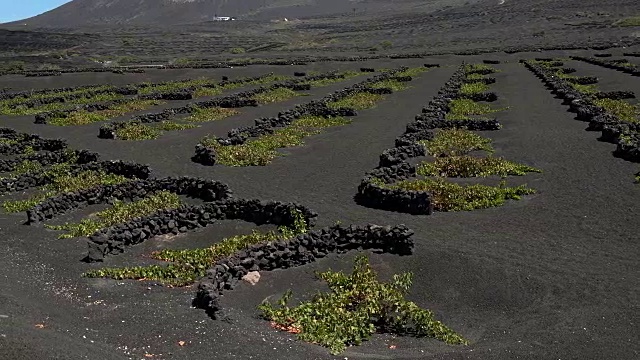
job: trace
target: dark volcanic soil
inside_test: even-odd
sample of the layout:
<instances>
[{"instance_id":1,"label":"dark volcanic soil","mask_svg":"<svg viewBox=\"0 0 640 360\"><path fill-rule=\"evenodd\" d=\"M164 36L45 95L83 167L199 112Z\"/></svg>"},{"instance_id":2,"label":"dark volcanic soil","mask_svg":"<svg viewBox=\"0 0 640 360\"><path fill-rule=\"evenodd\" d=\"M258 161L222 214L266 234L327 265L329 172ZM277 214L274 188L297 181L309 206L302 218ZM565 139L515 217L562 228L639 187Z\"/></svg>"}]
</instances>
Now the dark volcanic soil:
<instances>
[{"instance_id":1,"label":"dark volcanic soil","mask_svg":"<svg viewBox=\"0 0 640 360\"><path fill-rule=\"evenodd\" d=\"M370 254L371 262L384 279L403 270L415 272L411 298L470 340L470 346L454 347L432 340L379 336L334 358L320 347L295 341L290 335L276 332L258 318L255 306L268 296L278 296L291 287L298 296L322 288L313 277L313 269L348 269L354 254L329 257L311 265L264 274L256 287L246 285L226 293L223 303L232 313L232 323L213 321L202 311L189 307L195 288L169 289L146 282L80 278L79 274L94 266L134 265L149 262L141 256L161 247L188 248L190 236L200 247L230 235L250 231L252 224L228 221L200 233L182 237L153 239L99 265L80 263L87 246L81 239L56 240L56 234L43 228L21 225L25 215L0 215L0 359L194 359L198 358L239 359L631 359L639 357L640 294L637 238L640 231L640 187L631 180L639 166L613 157L611 144L599 142L547 89L513 57L496 54L491 57L513 60L498 66L497 82L493 87L509 110L498 114L504 129L483 134L492 138L498 155L543 169L544 173L518 179L539 190L537 194L502 207L478 211L417 216L374 210L356 205L352 198L363 174L377 165L378 157L455 71L453 66L436 69L411 82L411 89L390 95L374 109L362 111L350 124L307 139L305 146L284 151L288 154L266 167L243 168L205 167L189 161L194 145L207 131L221 132L248 123L257 116L273 114L310 98L298 98L282 103L243 111L242 115L209 124L200 129L171 133L157 140L134 143L96 139L98 125L64 128L32 124L32 117L0 120L0 125L50 136L65 136L72 146L98 151L104 158L133 160L150 164L157 175L194 175L228 182L237 197L298 201L320 213L319 227L339 221L346 223L406 224L415 231L415 254L404 257ZM638 87L633 77L603 68L596 76L620 79L619 89ZM370 63L366 66L418 65L435 59ZM347 83L310 91L317 98ZM72 79L65 76L51 79L50 87L59 87ZM438 59L445 65L458 65L460 57ZM334 68L334 64L314 64L318 70ZM579 71L598 69L575 63ZM246 69L223 70L243 75ZM212 76L221 76L222 70L211 70Z\"/></svg>"},{"instance_id":2,"label":"dark volcanic soil","mask_svg":"<svg viewBox=\"0 0 640 360\"><path fill-rule=\"evenodd\" d=\"M0 59L25 61L28 68L38 68L46 64L63 67L102 66L95 61L109 61L113 64L134 63L170 63L178 60L244 58L246 54L233 54L230 50L241 48L255 57L263 58L301 56L387 55L393 53L460 53L510 50L531 51L550 48L621 47L639 44L640 35L637 27L621 27L613 25L617 20L637 13L637 0L600 1L594 0L439 0L435 1L395 0L350 1L346 0L254 0L246 1L164 0L159 6L156 0L112 0L106 1L76 0L43 15L1 26L18 32L0 32ZM237 21L209 21L214 14L239 17Z\"/></svg>"}]
</instances>

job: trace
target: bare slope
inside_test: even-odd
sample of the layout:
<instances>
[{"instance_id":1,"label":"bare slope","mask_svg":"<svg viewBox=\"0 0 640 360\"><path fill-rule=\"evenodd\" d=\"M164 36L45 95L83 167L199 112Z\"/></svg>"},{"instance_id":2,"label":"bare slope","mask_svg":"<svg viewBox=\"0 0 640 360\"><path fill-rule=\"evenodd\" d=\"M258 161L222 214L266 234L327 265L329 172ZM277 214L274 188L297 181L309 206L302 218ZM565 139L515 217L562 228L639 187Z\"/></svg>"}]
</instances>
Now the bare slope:
<instances>
[{"instance_id":1,"label":"bare slope","mask_svg":"<svg viewBox=\"0 0 640 360\"><path fill-rule=\"evenodd\" d=\"M424 11L425 8L440 7L456 4L464 4L463 0L437 0L426 3L415 0L398 0L394 1L370 0L247 0L240 1L221 0L74 0L57 8L40 15L15 22L17 23L43 27L74 27L95 24L133 24L140 25L189 23L210 20L214 15L223 16L231 16L240 18L269 19L288 17L292 18L350 13L356 12L363 13L367 12L376 13L397 9L418 10Z\"/></svg>"}]
</instances>

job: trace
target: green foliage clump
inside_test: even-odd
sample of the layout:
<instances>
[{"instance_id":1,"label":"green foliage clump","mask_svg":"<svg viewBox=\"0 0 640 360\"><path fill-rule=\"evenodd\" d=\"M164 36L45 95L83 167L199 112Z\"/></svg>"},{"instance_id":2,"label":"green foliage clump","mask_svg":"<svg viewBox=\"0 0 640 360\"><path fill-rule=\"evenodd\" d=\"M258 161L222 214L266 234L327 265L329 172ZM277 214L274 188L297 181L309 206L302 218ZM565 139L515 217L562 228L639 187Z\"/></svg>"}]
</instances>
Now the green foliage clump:
<instances>
[{"instance_id":1,"label":"green foliage clump","mask_svg":"<svg viewBox=\"0 0 640 360\"><path fill-rule=\"evenodd\" d=\"M243 84L252 85L262 85L277 82L282 82L291 79L291 76L272 74L271 75L259 78L259 79L248 80ZM231 83L229 83L224 85L224 88L231 88L239 85L235 85Z\"/></svg>"},{"instance_id":2,"label":"green foliage clump","mask_svg":"<svg viewBox=\"0 0 640 360\"><path fill-rule=\"evenodd\" d=\"M12 172L10 173L10 177L15 177L32 172L42 169L44 167L38 162L29 160L25 160L18 164L16 166Z\"/></svg>"},{"instance_id":3,"label":"green foliage clump","mask_svg":"<svg viewBox=\"0 0 640 360\"><path fill-rule=\"evenodd\" d=\"M243 54L247 51L244 48L240 47L235 47L230 49L230 53L235 54Z\"/></svg>"},{"instance_id":4,"label":"green foliage clump","mask_svg":"<svg viewBox=\"0 0 640 360\"><path fill-rule=\"evenodd\" d=\"M466 74L484 74L495 73L499 71L489 65L483 64L467 64L464 66L464 70Z\"/></svg>"},{"instance_id":5,"label":"green foliage clump","mask_svg":"<svg viewBox=\"0 0 640 360\"><path fill-rule=\"evenodd\" d=\"M619 118L620 120L631 123L640 123L640 107L636 105L631 104L622 100L617 100L606 98L601 99L596 99L592 102L597 106L602 107L606 111Z\"/></svg>"},{"instance_id":6,"label":"green foliage clump","mask_svg":"<svg viewBox=\"0 0 640 360\"><path fill-rule=\"evenodd\" d=\"M465 155L473 151L482 150L492 153L494 150L491 145L491 139L485 138L471 131L464 129L445 129L437 132L432 140L422 142L426 148L429 154L435 157L448 156L458 156Z\"/></svg>"},{"instance_id":7,"label":"green foliage clump","mask_svg":"<svg viewBox=\"0 0 640 360\"><path fill-rule=\"evenodd\" d=\"M216 140L202 142L206 145L211 146L216 150L217 160L219 164L230 166L264 166L270 163L274 159L282 154L275 149L298 146L303 144L303 139L308 136L318 134L317 130L310 129L290 128L283 128L277 130L272 134L265 135L256 139L252 139L243 144L238 145L224 146L218 144Z\"/></svg>"},{"instance_id":8,"label":"green foliage clump","mask_svg":"<svg viewBox=\"0 0 640 360\"><path fill-rule=\"evenodd\" d=\"M485 75L477 73L471 73L465 75L465 78L470 81L479 81L485 79L486 77Z\"/></svg>"},{"instance_id":9,"label":"green foliage clump","mask_svg":"<svg viewBox=\"0 0 640 360\"><path fill-rule=\"evenodd\" d=\"M304 95L297 92L287 88L283 87L278 87L278 88L261 93L254 95L252 98L256 100L258 103L263 104L274 103L283 101L299 96Z\"/></svg>"},{"instance_id":10,"label":"green foliage clump","mask_svg":"<svg viewBox=\"0 0 640 360\"><path fill-rule=\"evenodd\" d=\"M358 110L361 110L373 108L378 102L384 99L384 96L379 94L374 94L367 92L358 92L339 100L333 102L327 103L327 106L334 109L345 108L350 108Z\"/></svg>"},{"instance_id":11,"label":"green foliage clump","mask_svg":"<svg viewBox=\"0 0 640 360\"><path fill-rule=\"evenodd\" d=\"M39 114L45 112L58 111L72 108L78 105L111 101L118 100L124 98L122 95L113 93L103 93L86 97L82 97L62 102L54 102L31 107L21 104L10 106L0 100L0 115L14 115L18 116L33 115ZM11 99L12 101L16 99Z\"/></svg>"},{"instance_id":12,"label":"green foliage clump","mask_svg":"<svg viewBox=\"0 0 640 360\"><path fill-rule=\"evenodd\" d=\"M35 149L31 146L26 146L23 151L23 155L34 155L36 153Z\"/></svg>"},{"instance_id":13,"label":"green foliage clump","mask_svg":"<svg viewBox=\"0 0 640 360\"><path fill-rule=\"evenodd\" d=\"M449 102L449 111L446 115L446 120L466 120L471 119L471 116L482 115L497 112L504 110L505 109L494 109L489 105L485 103L478 102L468 99L454 99Z\"/></svg>"},{"instance_id":14,"label":"green foliage clump","mask_svg":"<svg viewBox=\"0 0 640 360\"><path fill-rule=\"evenodd\" d=\"M489 90L489 86L481 82L473 82L471 83L465 83L461 85L460 89L460 93L464 95L471 95L480 94Z\"/></svg>"},{"instance_id":15,"label":"green foliage clump","mask_svg":"<svg viewBox=\"0 0 640 360\"><path fill-rule=\"evenodd\" d=\"M399 77L403 77L408 76L415 77L421 75L421 74L430 70L430 68L422 67L415 67L413 68L409 68L405 70L398 72L395 73L394 76ZM379 71L383 72L382 69Z\"/></svg>"},{"instance_id":16,"label":"green foliage clump","mask_svg":"<svg viewBox=\"0 0 640 360\"><path fill-rule=\"evenodd\" d=\"M345 125L351 123L351 120L343 117L330 117L314 116L308 115L310 116L304 116L296 120L292 125L293 126L299 128L325 128Z\"/></svg>"},{"instance_id":17,"label":"green foliage clump","mask_svg":"<svg viewBox=\"0 0 640 360\"><path fill-rule=\"evenodd\" d=\"M529 172L541 172L541 170L522 164L520 164L503 159L505 158L491 156L482 158L475 157L468 155L456 156L441 157L432 162L424 162L418 166L417 174L425 176L458 177L484 177L494 175L505 177L511 175L521 176L525 175Z\"/></svg>"},{"instance_id":18,"label":"green foliage clump","mask_svg":"<svg viewBox=\"0 0 640 360\"><path fill-rule=\"evenodd\" d=\"M179 131L188 129L197 128L198 126L193 124L189 124L179 123L171 121L163 121L158 124L157 129L161 130L162 131Z\"/></svg>"},{"instance_id":19,"label":"green foliage clump","mask_svg":"<svg viewBox=\"0 0 640 360\"><path fill-rule=\"evenodd\" d=\"M81 236L88 236L101 229L121 223L124 223L134 218L151 214L161 210L177 208L182 204L178 195L167 191L162 191L138 201L127 203L117 200L111 208L97 213L95 219L84 219L79 223L73 224L69 223L62 225L44 225L49 229L67 231L67 233L60 235L59 238L71 238Z\"/></svg>"},{"instance_id":20,"label":"green foliage clump","mask_svg":"<svg viewBox=\"0 0 640 360\"><path fill-rule=\"evenodd\" d=\"M352 71L347 71L340 73L341 77L333 78L327 78L314 80L303 82L303 84L309 84L313 88L322 87L347 80L361 75L363 74L358 72Z\"/></svg>"},{"instance_id":21,"label":"green foliage clump","mask_svg":"<svg viewBox=\"0 0 640 360\"><path fill-rule=\"evenodd\" d=\"M208 137L202 140L202 144L206 146L213 147L216 151L217 163L228 166L264 166L270 163L274 159L282 154L276 151L277 149L297 146L302 145L304 138L319 133L320 129L334 126L338 126L348 124L350 120L340 117L328 118L316 116L304 116L297 120L289 126L277 130L273 133L249 140L243 144L227 146L222 146L213 138Z\"/></svg>"},{"instance_id":22,"label":"green foliage clump","mask_svg":"<svg viewBox=\"0 0 640 360\"><path fill-rule=\"evenodd\" d=\"M2 138L0 138L0 145L4 145L8 146L10 145L14 145L18 143L18 141L14 139Z\"/></svg>"},{"instance_id":23,"label":"green foliage clump","mask_svg":"<svg viewBox=\"0 0 640 360\"><path fill-rule=\"evenodd\" d=\"M121 140L132 141L149 140L158 138L162 134L162 130L141 123L132 121L127 123L123 126L117 129L115 132L116 137Z\"/></svg>"},{"instance_id":24,"label":"green foliage clump","mask_svg":"<svg viewBox=\"0 0 640 360\"><path fill-rule=\"evenodd\" d=\"M200 90L203 88L215 88L217 84L213 80L206 78L199 78L195 79L183 80L160 83L143 83L139 89L139 94L165 93L169 93L186 89L191 88L205 92L210 90Z\"/></svg>"},{"instance_id":25,"label":"green foliage clump","mask_svg":"<svg viewBox=\"0 0 640 360\"><path fill-rule=\"evenodd\" d=\"M79 190L92 188L101 185L116 185L130 180L124 176L107 173L103 171L85 171L75 174L71 174L63 170L66 167L61 167L55 170L58 173L54 175L52 183L46 188L57 193L75 192Z\"/></svg>"},{"instance_id":26,"label":"green foliage clump","mask_svg":"<svg viewBox=\"0 0 640 360\"><path fill-rule=\"evenodd\" d=\"M5 201L2 205L5 211L9 213L14 213L28 210L39 203L49 198L59 194L87 189L101 185L115 185L129 180L123 176L106 173L103 171L85 171L75 174L69 174L71 163L64 163L54 165L47 169L43 170L45 175L51 177L51 183L44 186L35 194L26 199L11 201Z\"/></svg>"},{"instance_id":27,"label":"green foliage clump","mask_svg":"<svg viewBox=\"0 0 640 360\"><path fill-rule=\"evenodd\" d=\"M66 126L84 125L108 120L112 118L124 115L131 112L141 111L154 106L162 104L163 102L155 100L145 100L131 99L120 103L111 105L109 109L90 112L85 110L80 110L65 114L60 117L53 118L47 123L51 125Z\"/></svg>"},{"instance_id":28,"label":"green foliage clump","mask_svg":"<svg viewBox=\"0 0 640 360\"><path fill-rule=\"evenodd\" d=\"M478 184L470 185L462 185L447 181L441 178L432 179L429 178L425 179L419 179L407 180L392 184L385 184L380 180L377 185L392 189L401 189L413 191L422 191L431 193L433 197L434 209L438 211L467 211L478 209L501 206L509 199L519 200L521 196L535 193L535 190L528 188L524 185L513 187L506 187L503 181L498 187Z\"/></svg>"},{"instance_id":29,"label":"green foliage clump","mask_svg":"<svg viewBox=\"0 0 640 360\"><path fill-rule=\"evenodd\" d=\"M202 97L208 97L215 96L221 94L224 90L220 87L216 87L209 86L205 87L200 87L194 90L193 96L197 98Z\"/></svg>"},{"instance_id":30,"label":"green foliage clump","mask_svg":"<svg viewBox=\"0 0 640 360\"><path fill-rule=\"evenodd\" d=\"M588 95L594 94L598 92L598 87L594 84L586 84L586 85L574 83L568 83L573 89L581 93Z\"/></svg>"},{"instance_id":31,"label":"green foliage clump","mask_svg":"<svg viewBox=\"0 0 640 360\"><path fill-rule=\"evenodd\" d=\"M407 84L404 82L399 81L394 79L386 79L388 80L383 80L373 83L370 87L374 89L383 88L389 88L393 90L395 92L404 90L408 88Z\"/></svg>"},{"instance_id":32,"label":"green foliage clump","mask_svg":"<svg viewBox=\"0 0 640 360\"><path fill-rule=\"evenodd\" d=\"M55 196L55 193L51 192L43 192L35 195L23 200L14 200L16 201L9 200L2 203L3 210L8 213L16 213L28 210L38 204L50 197Z\"/></svg>"},{"instance_id":33,"label":"green foliage clump","mask_svg":"<svg viewBox=\"0 0 640 360\"><path fill-rule=\"evenodd\" d=\"M152 258L173 263L166 266L157 265L116 268L104 268L87 272L83 276L92 278L103 277L117 279L142 279L158 281L174 286L183 286L191 284L199 278L205 276L207 270L217 261L253 245L267 243L282 240L289 240L297 235L308 231L308 226L302 213L294 211L295 220L293 225L289 227L282 226L276 231L261 232L255 231L247 235L241 235L225 238L219 243L206 248L179 250L166 249L152 254Z\"/></svg>"},{"instance_id":34,"label":"green foliage clump","mask_svg":"<svg viewBox=\"0 0 640 360\"><path fill-rule=\"evenodd\" d=\"M294 307L287 306L293 293L289 290L275 305L264 301L259 307L264 318L271 321L273 327L297 334L300 340L318 344L329 348L332 354L336 355L345 350L347 345L358 345L369 338L376 332L387 332L400 335L411 335L421 337L432 337L450 344L469 344L464 338L435 318L433 312L421 308L415 303L405 298L412 284L412 273L396 274L389 283L380 282L365 256L360 256L356 258L352 274L348 275L341 272L326 271L316 273L317 277L326 282L330 290L328 293L318 293L309 301L305 301Z\"/></svg>"},{"instance_id":35,"label":"green foliage clump","mask_svg":"<svg viewBox=\"0 0 640 360\"><path fill-rule=\"evenodd\" d=\"M25 63L22 61L10 61L8 62L4 62L0 63L0 72L13 72L24 71L25 69Z\"/></svg>"},{"instance_id":36,"label":"green foliage clump","mask_svg":"<svg viewBox=\"0 0 640 360\"><path fill-rule=\"evenodd\" d=\"M202 122L215 121L223 119L234 115L239 114L239 111L229 108L213 107L207 108L203 108L195 107L191 113L189 117L186 118L187 121L194 122Z\"/></svg>"}]
</instances>

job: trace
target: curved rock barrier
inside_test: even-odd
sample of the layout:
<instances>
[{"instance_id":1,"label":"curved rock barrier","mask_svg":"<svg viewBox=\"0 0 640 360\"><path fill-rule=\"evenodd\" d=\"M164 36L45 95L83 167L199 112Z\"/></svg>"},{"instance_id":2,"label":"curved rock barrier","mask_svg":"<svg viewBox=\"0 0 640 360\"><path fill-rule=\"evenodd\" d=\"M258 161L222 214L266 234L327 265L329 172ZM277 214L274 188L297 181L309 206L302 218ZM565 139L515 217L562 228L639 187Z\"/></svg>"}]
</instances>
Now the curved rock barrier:
<instances>
[{"instance_id":1,"label":"curved rock barrier","mask_svg":"<svg viewBox=\"0 0 640 360\"><path fill-rule=\"evenodd\" d=\"M556 76L553 69L547 68L525 60L524 65L537 76L555 95L564 100L564 104L569 105L571 111L577 114L576 119L589 123L587 130L602 132L601 140L607 141L616 144L617 147L613 155L629 161L640 162L640 124L624 121L595 104L590 95L579 92L569 85L567 81ZM616 93L613 93L615 98L626 97L632 95L627 92Z\"/></svg>"},{"instance_id":2,"label":"curved rock barrier","mask_svg":"<svg viewBox=\"0 0 640 360\"><path fill-rule=\"evenodd\" d=\"M9 155L14 155L23 154L28 149L35 151L59 151L67 148L67 144L66 140L60 139L49 139L43 138L36 134L19 133L5 128L0 135L0 154Z\"/></svg>"},{"instance_id":3,"label":"curved rock barrier","mask_svg":"<svg viewBox=\"0 0 640 360\"><path fill-rule=\"evenodd\" d=\"M10 172L15 170L18 165L26 161L37 163L43 166L48 166L69 161L75 159L75 164L83 164L98 161L99 154L85 150L73 150L62 149L62 150L39 152L32 154L25 154L9 159L0 159L0 172Z\"/></svg>"},{"instance_id":4,"label":"curved rock barrier","mask_svg":"<svg viewBox=\"0 0 640 360\"><path fill-rule=\"evenodd\" d=\"M92 162L69 166L68 174L72 175L88 171L102 171L109 174L118 175L128 178L147 179L151 171L148 166L128 162L118 161L102 161L100 162ZM53 180L52 175L44 171L39 171L25 173L13 178L0 179L0 194L5 194L46 185L51 184ZM56 213L50 211L57 208L55 202L50 207L46 208L51 217ZM95 154L86 152L87 160L91 159Z\"/></svg>"},{"instance_id":5,"label":"curved rock barrier","mask_svg":"<svg viewBox=\"0 0 640 360\"><path fill-rule=\"evenodd\" d=\"M434 213L434 200L431 192L398 188L393 188L387 185L411 179L417 177L417 168L408 161L414 158L427 155L427 150L421 142L434 139L434 129L464 129L473 131L498 130L501 126L497 119L459 119L453 120L447 119L451 102L457 99L465 98L477 101L492 101L497 99L497 95L493 93L482 93L475 96L466 96L461 93L461 87L465 84L476 82L486 84L495 83L495 78L468 78L469 73L486 74L492 73L489 69L477 68L473 70L466 70L464 63L445 84L427 106L423 108L422 113L416 116L414 121L408 124L404 133L395 140L395 147L384 151L381 155L378 167L365 175L360 184L354 200L362 206L417 215L422 214L428 215Z\"/></svg>"},{"instance_id":6,"label":"curved rock barrier","mask_svg":"<svg viewBox=\"0 0 640 360\"><path fill-rule=\"evenodd\" d=\"M205 310L210 317L216 319L225 318L220 302L223 292L234 289L244 275L251 271L270 271L301 266L315 261L326 256L331 253L342 253L354 250L375 250L387 253L402 255L408 255L412 253L414 244L412 239L413 231L403 225L391 226L368 225L364 226L348 226L336 225L331 227L311 231L298 235L287 241L280 241L272 243L255 245L217 262L207 273L207 277L199 283L197 293L193 303L195 307Z\"/></svg>"},{"instance_id":7,"label":"curved rock barrier","mask_svg":"<svg viewBox=\"0 0 640 360\"><path fill-rule=\"evenodd\" d=\"M135 180L125 182L115 185L103 185L70 193L61 194L55 197L50 198L27 210L27 224L36 224L73 210L91 205L107 203L113 199L133 201L142 199L148 194L161 191L165 191L209 202L231 198L231 191L227 185L216 181L188 177L153 179L146 179L148 168L142 165L114 161L95 164L84 165L83 169L94 170L100 169L107 172L127 177Z\"/></svg>"},{"instance_id":8,"label":"curved rock barrier","mask_svg":"<svg viewBox=\"0 0 640 360\"><path fill-rule=\"evenodd\" d=\"M85 260L91 262L102 261L106 255L124 253L125 247L135 245L155 236L173 233L174 234L184 233L208 226L220 220L231 219L242 220L260 225L265 224L272 224L280 226L290 226L294 224L297 213L301 214L308 225L312 227L318 214L299 204L268 201L223 198L197 206L184 205L176 209L162 210L151 215L135 219L130 222L103 229L88 237L88 252Z\"/></svg>"}]
</instances>

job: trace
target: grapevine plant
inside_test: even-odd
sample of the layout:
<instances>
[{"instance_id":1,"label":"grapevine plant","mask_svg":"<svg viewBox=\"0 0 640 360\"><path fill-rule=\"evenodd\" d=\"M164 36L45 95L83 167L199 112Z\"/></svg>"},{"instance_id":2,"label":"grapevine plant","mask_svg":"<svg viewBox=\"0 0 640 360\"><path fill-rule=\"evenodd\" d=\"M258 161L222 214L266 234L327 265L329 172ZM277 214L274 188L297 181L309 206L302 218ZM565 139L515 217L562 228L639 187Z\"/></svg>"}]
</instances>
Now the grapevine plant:
<instances>
[{"instance_id":1,"label":"grapevine plant","mask_svg":"<svg viewBox=\"0 0 640 360\"><path fill-rule=\"evenodd\" d=\"M395 274L389 283L378 281L376 273L371 267L366 256L360 256L356 258L352 274L330 271L316 273L317 277L326 282L330 290L328 293L318 293L311 299L292 307L288 305L292 295L290 290L275 304L264 302L258 307L265 319L271 321L272 327L294 333L301 340L321 345L329 348L332 354L338 354L351 345L358 345L367 340L376 332L434 338L450 344L468 344L467 340L435 318L433 312L419 307L416 303L405 299L412 282L413 273Z\"/></svg>"}]
</instances>

